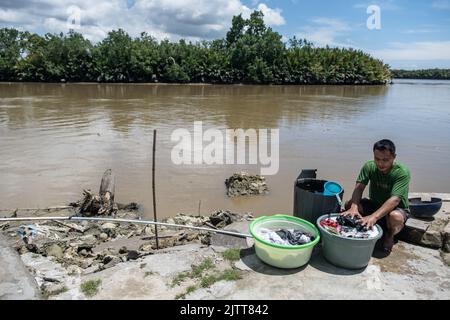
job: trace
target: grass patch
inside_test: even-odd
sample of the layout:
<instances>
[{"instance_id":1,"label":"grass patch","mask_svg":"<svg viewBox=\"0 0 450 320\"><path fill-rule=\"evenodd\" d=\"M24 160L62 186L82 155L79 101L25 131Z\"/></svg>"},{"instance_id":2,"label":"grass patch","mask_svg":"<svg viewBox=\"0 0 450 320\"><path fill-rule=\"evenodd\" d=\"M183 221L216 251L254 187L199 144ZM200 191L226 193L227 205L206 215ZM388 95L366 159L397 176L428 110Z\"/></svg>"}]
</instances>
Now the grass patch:
<instances>
[{"instance_id":1,"label":"grass patch","mask_svg":"<svg viewBox=\"0 0 450 320\"><path fill-rule=\"evenodd\" d=\"M66 286L64 286L59 289L51 292L50 292L45 289L44 288L41 292L42 298L47 300L48 299L52 296L55 296L65 292L69 290L68 289Z\"/></svg>"},{"instance_id":2,"label":"grass patch","mask_svg":"<svg viewBox=\"0 0 450 320\"><path fill-rule=\"evenodd\" d=\"M221 278L221 280L231 281L235 281L240 279L242 278L238 271L233 269L227 269L223 271Z\"/></svg>"},{"instance_id":3,"label":"grass patch","mask_svg":"<svg viewBox=\"0 0 450 320\"><path fill-rule=\"evenodd\" d=\"M191 286L189 286L184 293L179 294L175 296L175 299L185 299L186 295L190 294L191 293L197 289L197 286L193 285Z\"/></svg>"},{"instance_id":4,"label":"grass patch","mask_svg":"<svg viewBox=\"0 0 450 320\"><path fill-rule=\"evenodd\" d=\"M210 286L219 281L225 280L226 281L233 281L241 279L239 272L233 269L227 269L218 275L209 275L201 278L200 282L200 286L204 288L210 287Z\"/></svg>"},{"instance_id":5,"label":"grass patch","mask_svg":"<svg viewBox=\"0 0 450 320\"><path fill-rule=\"evenodd\" d=\"M202 277L200 281L200 285L202 288L206 288L209 287L216 282L219 281L217 276L213 275L207 275L209 276Z\"/></svg>"},{"instance_id":6,"label":"grass patch","mask_svg":"<svg viewBox=\"0 0 450 320\"><path fill-rule=\"evenodd\" d=\"M240 249L228 249L222 253L223 258L230 261L236 261L240 260Z\"/></svg>"},{"instance_id":7,"label":"grass patch","mask_svg":"<svg viewBox=\"0 0 450 320\"><path fill-rule=\"evenodd\" d=\"M173 280L172 281L172 287L178 285L182 282L188 278L190 278L190 272L182 272L178 274L177 274Z\"/></svg>"},{"instance_id":8,"label":"grass patch","mask_svg":"<svg viewBox=\"0 0 450 320\"><path fill-rule=\"evenodd\" d=\"M199 265L195 266L193 266L191 271L182 272L176 275L174 279L172 281L172 287L178 285L182 282L186 280L188 278L198 278L202 277L203 273L208 270L215 268L213 260L210 258L205 258Z\"/></svg>"},{"instance_id":9,"label":"grass patch","mask_svg":"<svg viewBox=\"0 0 450 320\"><path fill-rule=\"evenodd\" d=\"M90 280L85 282L81 284L81 289L84 294L88 297L91 297L97 294L98 292L99 287L101 284L101 280L99 279L97 280Z\"/></svg>"},{"instance_id":10,"label":"grass patch","mask_svg":"<svg viewBox=\"0 0 450 320\"><path fill-rule=\"evenodd\" d=\"M214 264L211 258L206 258L197 266L193 266L191 274L191 277L196 278L200 278L204 271L214 268Z\"/></svg>"},{"instance_id":11,"label":"grass patch","mask_svg":"<svg viewBox=\"0 0 450 320\"><path fill-rule=\"evenodd\" d=\"M148 276L154 275L156 273L152 271L146 271L144 275L144 278Z\"/></svg>"},{"instance_id":12,"label":"grass patch","mask_svg":"<svg viewBox=\"0 0 450 320\"><path fill-rule=\"evenodd\" d=\"M176 295L174 299L185 299L186 295L196 290L198 287L205 288L209 287L215 283L223 280L228 281L232 281L236 280L241 279L240 273L236 270L230 268L225 270L221 272L216 269L212 259L210 258L205 258L198 266L193 266L191 271L184 272L178 273L172 281L172 287L180 284L187 279L196 279L196 285L192 285L187 288L185 292ZM239 254L239 249L234 249L230 255L231 259L236 256L236 250ZM206 271L213 270L210 272Z\"/></svg>"}]
</instances>

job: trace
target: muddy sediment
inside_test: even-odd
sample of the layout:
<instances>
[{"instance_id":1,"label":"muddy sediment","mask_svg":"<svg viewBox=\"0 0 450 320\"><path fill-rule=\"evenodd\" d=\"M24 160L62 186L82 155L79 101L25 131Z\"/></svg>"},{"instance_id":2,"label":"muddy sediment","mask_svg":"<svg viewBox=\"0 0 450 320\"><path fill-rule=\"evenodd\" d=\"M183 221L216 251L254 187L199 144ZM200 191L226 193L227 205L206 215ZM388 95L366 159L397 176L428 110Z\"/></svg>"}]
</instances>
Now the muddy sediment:
<instances>
[{"instance_id":1,"label":"muddy sediment","mask_svg":"<svg viewBox=\"0 0 450 320\"><path fill-rule=\"evenodd\" d=\"M267 194L269 191L265 178L265 177L258 175L252 175L244 172L234 174L224 181L227 189L227 195L230 197L244 196L259 195Z\"/></svg>"}]
</instances>

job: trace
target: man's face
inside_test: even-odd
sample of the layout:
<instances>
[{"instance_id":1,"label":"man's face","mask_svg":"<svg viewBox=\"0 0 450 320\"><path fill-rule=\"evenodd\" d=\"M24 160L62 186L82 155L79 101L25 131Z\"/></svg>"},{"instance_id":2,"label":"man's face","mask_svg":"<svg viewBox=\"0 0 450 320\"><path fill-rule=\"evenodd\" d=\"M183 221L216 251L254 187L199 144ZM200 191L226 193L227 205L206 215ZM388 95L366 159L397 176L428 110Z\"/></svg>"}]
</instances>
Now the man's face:
<instances>
[{"instance_id":1,"label":"man's face","mask_svg":"<svg viewBox=\"0 0 450 320\"><path fill-rule=\"evenodd\" d=\"M395 159L395 154L393 154L388 150L379 151L381 150L375 150L374 153L374 159L378 169L383 173L388 173L392 167Z\"/></svg>"}]
</instances>

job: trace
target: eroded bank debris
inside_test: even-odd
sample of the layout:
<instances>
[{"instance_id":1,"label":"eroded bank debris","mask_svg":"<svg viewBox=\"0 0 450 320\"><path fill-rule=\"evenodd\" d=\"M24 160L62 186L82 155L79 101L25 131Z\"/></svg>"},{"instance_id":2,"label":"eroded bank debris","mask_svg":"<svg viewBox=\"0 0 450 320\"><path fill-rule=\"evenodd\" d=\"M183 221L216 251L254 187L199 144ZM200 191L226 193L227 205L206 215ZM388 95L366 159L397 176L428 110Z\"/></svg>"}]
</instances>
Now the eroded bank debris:
<instances>
[{"instance_id":1,"label":"eroded bank debris","mask_svg":"<svg viewBox=\"0 0 450 320\"><path fill-rule=\"evenodd\" d=\"M20 254L30 252L48 257L53 256L59 263L67 267L75 265L83 269L91 268L90 271L99 271L112 266L122 261L133 260L145 255L152 254L156 248L154 225L133 224L106 222L95 222L83 221L79 222L61 221L46 221L41 223L27 224L11 223L3 229L15 243L15 247ZM208 216L196 216L184 214L179 214L174 217L163 219L162 222L173 223L184 225L209 227L220 229L234 222L252 218L251 214L241 215L223 210L219 210ZM207 245L211 242L209 232L158 226L158 236L161 248L183 245L195 240ZM125 219L139 219L137 211L119 211L115 217Z\"/></svg>"},{"instance_id":2,"label":"eroded bank debris","mask_svg":"<svg viewBox=\"0 0 450 320\"><path fill-rule=\"evenodd\" d=\"M141 224L88 221L68 221L45 221L38 223L26 224L18 222L9 222L1 225L0 231L9 236L10 241L17 251L27 259L31 256L35 258L38 266L44 258L50 261L58 262L67 274L89 274L98 272L112 267L123 262L135 259L156 253L155 226ZM254 219L250 214L240 215L229 211L219 210L208 216L197 216L185 214L179 214L174 217L163 219L162 222L220 229L234 222ZM210 244L210 233L202 231L158 226L159 249L197 242L206 245ZM126 206L118 206L128 210L118 209L115 218L139 220L140 214L138 210L130 210L135 205L131 204ZM38 278L43 295L53 292L62 279ZM36 272L35 277L39 277L39 272ZM37 265L36 270L40 269Z\"/></svg>"},{"instance_id":3,"label":"eroded bank debris","mask_svg":"<svg viewBox=\"0 0 450 320\"><path fill-rule=\"evenodd\" d=\"M40 220L32 222L8 221L0 224L0 231L7 235L10 243L18 252L34 276L44 298L66 291L66 278L75 275L87 275L96 273L122 263L156 253L155 225L136 223L122 223L111 221L72 220L68 217L106 217L139 221L144 218L138 204L134 203L123 205L114 201L114 178L110 169L104 173L98 195L85 189L80 200L72 203L68 206L54 207L42 209L18 209L8 215L12 217L26 217L50 216L68 218L63 220ZM235 222L254 219L251 214L242 215L224 210L218 210L207 216L198 216L181 213L173 217L162 219L160 222L213 229L221 229ZM211 232L158 225L159 250L160 249L196 242L208 246L211 242ZM56 270L49 276L45 269Z\"/></svg>"},{"instance_id":4,"label":"eroded bank debris","mask_svg":"<svg viewBox=\"0 0 450 320\"><path fill-rule=\"evenodd\" d=\"M258 175L252 175L245 172L235 173L229 178L225 180L225 184L227 189L227 195L230 197L234 197L248 195L256 195L267 194L269 191L268 187L266 183L265 177Z\"/></svg>"},{"instance_id":5,"label":"eroded bank debris","mask_svg":"<svg viewBox=\"0 0 450 320\"><path fill-rule=\"evenodd\" d=\"M118 209L118 205L114 202L115 192L115 179L113 175L111 169L107 169L104 173L101 182L100 188L98 194L94 194L91 190L83 190L83 199L75 204L78 208L78 213L84 216L105 215L114 215Z\"/></svg>"}]
</instances>

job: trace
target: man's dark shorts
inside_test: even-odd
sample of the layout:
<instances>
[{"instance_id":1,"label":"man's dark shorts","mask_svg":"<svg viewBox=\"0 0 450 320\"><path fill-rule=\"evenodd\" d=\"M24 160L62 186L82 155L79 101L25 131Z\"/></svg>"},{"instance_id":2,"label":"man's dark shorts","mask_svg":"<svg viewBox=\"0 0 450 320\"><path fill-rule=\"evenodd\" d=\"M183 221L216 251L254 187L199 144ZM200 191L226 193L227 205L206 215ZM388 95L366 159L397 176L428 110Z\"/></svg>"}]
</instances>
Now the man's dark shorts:
<instances>
[{"instance_id":1,"label":"man's dark shorts","mask_svg":"<svg viewBox=\"0 0 450 320\"><path fill-rule=\"evenodd\" d=\"M362 216L367 216L373 213L377 210L379 209L379 207L375 202L370 199L366 198L362 198L360 202L363 212L362 211ZM410 216L410 211L407 209L403 209L398 207L394 210L399 212L403 215L404 219L404 223L407 223L406 222ZM377 222L378 223L385 233L387 231L387 227L386 216L385 216Z\"/></svg>"}]
</instances>

